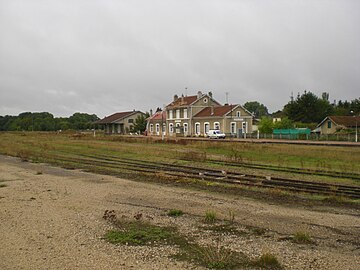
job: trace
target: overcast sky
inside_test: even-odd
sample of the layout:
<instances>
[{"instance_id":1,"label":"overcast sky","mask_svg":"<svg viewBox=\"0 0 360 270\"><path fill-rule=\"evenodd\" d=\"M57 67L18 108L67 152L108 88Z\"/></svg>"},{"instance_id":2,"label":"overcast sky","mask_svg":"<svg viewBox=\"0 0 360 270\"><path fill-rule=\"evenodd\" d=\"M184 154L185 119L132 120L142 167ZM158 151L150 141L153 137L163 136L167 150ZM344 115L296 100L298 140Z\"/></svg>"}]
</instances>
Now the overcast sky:
<instances>
[{"instance_id":1,"label":"overcast sky","mask_svg":"<svg viewBox=\"0 0 360 270\"><path fill-rule=\"evenodd\" d=\"M94 113L101 117L120 111L136 109L146 111L171 102L174 94L194 95L199 90L205 92L212 91L215 99L224 103L229 92L229 103L243 103L256 100L266 105L271 112L281 109L289 101L291 93L302 92L306 89L320 96L323 91L330 92L330 100L360 98L360 0L317 1L313 0L285 1L195 0L122 0L42 0L0 0L0 115L10 114L15 115L25 111L48 111L57 116L69 116L76 112Z\"/></svg>"}]
</instances>

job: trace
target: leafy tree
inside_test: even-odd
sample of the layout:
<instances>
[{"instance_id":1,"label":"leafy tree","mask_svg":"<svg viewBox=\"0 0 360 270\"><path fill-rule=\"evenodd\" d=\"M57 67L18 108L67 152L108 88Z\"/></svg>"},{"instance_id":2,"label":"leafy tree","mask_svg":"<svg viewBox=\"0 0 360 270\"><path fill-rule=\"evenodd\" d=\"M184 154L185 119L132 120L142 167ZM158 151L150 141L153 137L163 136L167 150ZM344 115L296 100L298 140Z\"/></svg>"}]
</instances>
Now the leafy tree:
<instances>
[{"instance_id":1,"label":"leafy tree","mask_svg":"<svg viewBox=\"0 0 360 270\"><path fill-rule=\"evenodd\" d=\"M303 123L319 122L329 115L333 114L333 108L328 100L319 98L314 94L310 92L305 91L304 94L297 96L296 100L292 100L285 106L283 111L288 118L294 121L305 122Z\"/></svg>"},{"instance_id":2,"label":"leafy tree","mask_svg":"<svg viewBox=\"0 0 360 270\"><path fill-rule=\"evenodd\" d=\"M79 130L83 130L92 128L94 124L93 123L98 120L100 119L94 114L91 115L86 113L81 113L77 112L70 116L68 121L71 129Z\"/></svg>"},{"instance_id":3,"label":"leafy tree","mask_svg":"<svg viewBox=\"0 0 360 270\"><path fill-rule=\"evenodd\" d=\"M132 128L132 132L137 132L141 134L142 133L146 130L147 119L146 121L146 119L150 116L149 113L144 114L146 115L139 115L135 120L134 124Z\"/></svg>"},{"instance_id":4,"label":"leafy tree","mask_svg":"<svg viewBox=\"0 0 360 270\"><path fill-rule=\"evenodd\" d=\"M264 134L268 134L272 133L274 126L273 121L271 117L262 117L259 123L259 132Z\"/></svg>"},{"instance_id":5,"label":"leafy tree","mask_svg":"<svg viewBox=\"0 0 360 270\"><path fill-rule=\"evenodd\" d=\"M8 115L4 116L0 116L0 131L5 131L9 130L9 127L11 124L16 118L16 116L11 116Z\"/></svg>"},{"instance_id":6,"label":"leafy tree","mask_svg":"<svg viewBox=\"0 0 360 270\"><path fill-rule=\"evenodd\" d=\"M244 105L244 109L245 107L248 111L253 112L256 118L260 118L264 116L268 116L269 115L267 107L265 105L261 104L257 101L252 101L250 102L246 102Z\"/></svg>"},{"instance_id":7,"label":"leafy tree","mask_svg":"<svg viewBox=\"0 0 360 270\"><path fill-rule=\"evenodd\" d=\"M288 118L286 117L285 117L280 120L282 121L278 121L273 124L273 128L276 129L290 129L294 127L294 122Z\"/></svg>"},{"instance_id":8,"label":"leafy tree","mask_svg":"<svg viewBox=\"0 0 360 270\"><path fill-rule=\"evenodd\" d=\"M334 104L334 114L337 115L349 116L352 115L359 115L360 113L360 98L358 98L353 100L352 100L349 102L345 100L344 102L340 100L337 104Z\"/></svg>"}]
</instances>

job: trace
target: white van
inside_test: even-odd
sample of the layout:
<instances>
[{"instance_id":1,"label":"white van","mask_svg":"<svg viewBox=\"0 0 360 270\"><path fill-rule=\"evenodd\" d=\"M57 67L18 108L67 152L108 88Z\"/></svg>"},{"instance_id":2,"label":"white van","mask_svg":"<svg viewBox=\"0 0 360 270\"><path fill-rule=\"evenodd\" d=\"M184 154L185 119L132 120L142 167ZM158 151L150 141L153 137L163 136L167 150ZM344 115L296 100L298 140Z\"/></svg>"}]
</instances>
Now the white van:
<instances>
[{"instance_id":1,"label":"white van","mask_svg":"<svg viewBox=\"0 0 360 270\"><path fill-rule=\"evenodd\" d=\"M208 138L213 139L211 138L216 139L221 139L219 138L225 139L226 135L219 130L209 130L209 132L207 134Z\"/></svg>"}]
</instances>

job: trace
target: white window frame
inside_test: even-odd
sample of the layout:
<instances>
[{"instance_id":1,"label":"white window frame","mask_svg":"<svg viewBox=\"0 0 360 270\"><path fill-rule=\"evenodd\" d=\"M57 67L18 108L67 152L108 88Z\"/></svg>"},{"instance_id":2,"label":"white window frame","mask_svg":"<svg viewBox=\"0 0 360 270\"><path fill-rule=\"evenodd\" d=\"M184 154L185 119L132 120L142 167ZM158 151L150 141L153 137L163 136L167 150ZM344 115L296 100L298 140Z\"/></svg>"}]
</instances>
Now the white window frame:
<instances>
[{"instance_id":1,"label":"white window frame","mask_svg":"<svg viewBox=\"0 0 360 270\"><path fill-rule=\"evenodd\" d=\"M166 123L163 123L162 131L165 136L166 133Z\"/></svg>"},{"instance_id":2,"label":"white window frame","mask_svg":"<svg viewBox=\"0 0 360 270\"><path fill-rule=\"evenodd\" d=\"M155 129L158 136L160 133L160 125L158 122L155 127Z\"/></svg>"},{"instance_id":3,"label":"white window frame","mask_svg":"<svg viewBox=\"0 0 360 270\"><path fill-rule=\"evenodd\" d=\"M153 133L153 124L150 124L150 133Z\"/></svg>"},{"instance_id":4,"label":"white window frame","mask_svg":"<svg viewBox=\"0 0 360 270\"><path fill-rule=\"evenodd\" d=\"M214 126L213 124L214 127L214 130L221 130L220 122L214 122ZM218 129L216 128L218 125Z\"/></svg>"},{"instance_id":5,"label":"white window frame","mask_svg":"<svg viewBox=\"0 0 360 270\"><path fill-rule=\"evenodd\" d=\"M173 123L170 123L169 126L169 134L173 134Z\"/></svg>"},{"instance_id":6,"label":"white window frame","mask_svg":"<svg viewBox=\"0 0 360 270\"><path fill-rule=\"evenodd\" d=\"M169 119L173 119L173 110L169 110Z\"/></svg>"},{"instance_id":7,"label":"white window frame","mask_svg":"<svg viewBox=\"0 0 360 270\"><path fill-rule=\"evenodd\" d=\"M236 134L237 133L236 130L236 122L231 122L230 125L230 133L232 134ZM234 126L234 129L231 128Z\"/></svg>"},{"instance_id":8,"label":"white window frame","mask_svg":"<svg viewBox=\"0 0 360 270\"><path fill-rule=\"evenodd\" d=\"M245 120L243 123L242 121L242 132L244 133L248 133L248 124Z\"/></svg>"},{"instance_id":9,"label":"white window frame","mask_svg":"<svg viewBox=\"0 0 360 270\"><path fill-rule=\"evenodd\" d=\"M195 130L195 135L199 136L201 133L201 127L199 122L196 122L195 125L194 132Z\"/></svg>"},{"instance_id":10,"label":"white window frame","mask_svg":"<svg viewBox=\"0 0 360 270\"><path fill-rule=\"evenodd\" d=\"M181 133L180 127L181 127L180 123L176 123L175 126L175 131L177 134Z\"/></svg>"},{"instance_id":11,"label":"white window frame","mask_svg":"<svg viewBox=\"0 0 360 270\"><path fill-rule=\"evenodd\" d=\"M187 135L188 131L188 125L189 124L185 123L183 125L184 134Z\"/></svg>"},{"instance_id":12,"label":"white window frame","mask_svg":"<svg viewBox=\"0 0 360 270\"><path fill-rule=\"evenodd\" d=\"M176 109L176 119L180 119L180 109Z\"/></svg>"},{"instance_id":13,"label":"white window frame","mask_svg":"<svg viewBox=\"0 0 360 270\"><path fill-rule=\"evenodd\" d=\"M241 111L236 111L236 117L239 118L241 117Z\"/></svg>"},{"instance_id":14,"label":"white window frame","mask_svg":"<svg viewBox=\"0 0 360 270\"><path fill-rule=\"evenodd\" d=\"M204 125L204 133L206 136L209 131L210 129L210 123L209 122L205 122ZM207 125L208 128L206 128Z\"/></svg>"},{"instance_id":15,"label":"white window frame","mask_svg":"<svg viewBox=\"0 0 360 270\"><path fill-rule=\"evenodd\" d=\"M188 118L187 108L186 107L183 111L183 117L184 119Z\"/></svg>"}]
</instances>

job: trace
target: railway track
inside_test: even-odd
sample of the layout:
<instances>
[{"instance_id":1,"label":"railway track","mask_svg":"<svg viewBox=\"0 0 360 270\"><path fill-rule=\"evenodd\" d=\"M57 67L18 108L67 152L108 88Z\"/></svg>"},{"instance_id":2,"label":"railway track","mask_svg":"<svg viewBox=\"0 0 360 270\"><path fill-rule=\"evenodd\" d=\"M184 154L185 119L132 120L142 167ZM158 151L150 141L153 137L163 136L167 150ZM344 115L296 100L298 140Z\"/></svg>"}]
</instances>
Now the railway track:
<instances>
[{"instance_id":1,"label":"railway track","mask_svg":"<svg viewBox=\"0 0 360 270\"><path fill-rule=\"evenodd\" d=\"M124 171L128 171L140 173L147 173L156 174L160 172L166 175L182 178L197 179L213 182L234 185L281 190L299 193L316 194L328 196L341 196L353 199L360 199L360 187L335 184L322 183L302 180L298 179L292 179L277 177L266 177L258 175L251 175L238 172L227 171L191 166L187 166L167 163L146 161L127 158L121 158L109 155L103 155L99 156L79 154L77 155L58 155L54 156L54 161L57 162L67 163L72 165L76 164L78 168L90 170L96 169L104 173L112 173L110 174L121 176Z\"/></svg>"},{"instance_id":2,"label":"railway track","mask_svg":"<svg viewBox=\"0 0 360 270\"><path fill-rule=\"evenodd\" d=\"M357 180L360 180L360 174L334 171L331 172L322 170L306 169L291 167L287 167L271 165L258 164L242 162L231 162L211 159L206 162L210 163L234 167L241 167L253 169L269 170L274 171L286 172L311 175L326 176L337 178L345 178Z\"/></svg>"}]
</instances>

